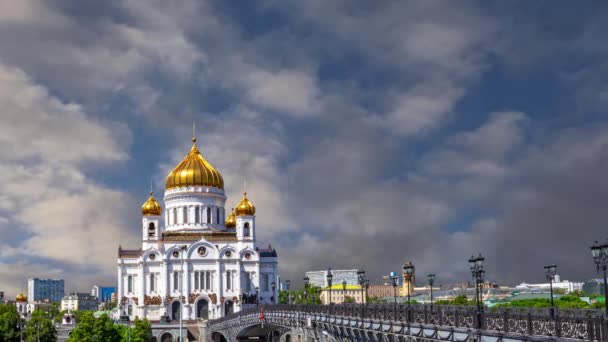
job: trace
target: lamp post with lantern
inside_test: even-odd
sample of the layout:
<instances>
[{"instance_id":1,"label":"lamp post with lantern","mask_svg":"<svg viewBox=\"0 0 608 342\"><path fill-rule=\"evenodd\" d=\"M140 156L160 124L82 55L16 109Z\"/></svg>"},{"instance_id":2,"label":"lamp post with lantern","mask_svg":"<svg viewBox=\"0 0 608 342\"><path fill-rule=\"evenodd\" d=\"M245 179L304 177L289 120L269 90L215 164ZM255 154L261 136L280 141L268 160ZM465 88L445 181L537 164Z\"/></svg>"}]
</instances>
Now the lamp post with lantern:
<instances>
[{"instance_id":1,"label":"lamp post with lantern","mask_svg":"<svg viewBox=\"0 0 608 342\"><path fill-rule=\"evenodd\" d=\"M272 296L272 301L274 305L275 303L276 305L277 301L275 290L276 288L276 283L273 281L271 284L272 291L273 295Z\"/></svg>"},{"instance_id":2,"label":"lamp post with lantern","mask_svg":"<svg viewBox=\"0 0 608 342\"><path fill-rule=\"evenodd\" d=\"M310 280L308 276L306 276L303 278L304 284L304 304L308 304L308 292L309 282Z\"/></svg>"},{"instance_id":3,"label":"lamp post with lantern","mask_svg":"<svg viewBox=\"0 0 608 342\"><path fill-rule=\"evenodd\" d=\"M596 270L599 274L601 269L603 273L603 277L605 304L605 318L608 318L608 289L607 278L608 256L608 242L600 243L596 241L590 248L592 253L593 259L596 265Z\"/></svg>"},{"instance_id":4,"label":"lamp post with lantern","mask_svg":"<svg viewBox=\"0 0 608 342\"><path fill-rule=\"evenodd\" d=\"M398 280L398 276L396 275L394 275L390 278L392 278L392 282L394 298L394 309L393 307L394 312L393 312L395 320L397 317L396 318L397 299L397 292ZM408 292L408 296L409 298L409 294Z\"/></svg>"},{"instance_id":5,"label":"lamp post with lantern","mask_svg":"<svg viewBox=\"0 0 608 342\"><path fill-rule=\"evenodd\" d=\"M358 270L357 272L358 278L358 282L361 288L361 304L364 304L366 301L364 297L364 293L365 275L365 271L363 270Z\"/></svg>"},{"instance_id":6,"label":"lamp post with lantern","mask_svg":"<svg viewBox=\"0 0 608 342\"><path fill-rule=\"evenodd\" d=\"M433 289L435 277L435 274L428 274L427 276L430 289L430 307L431 313L433 310Z\"/></svg>"},{"instance_id":7,"label":"lamp post with lantern","mask_svg":"<svg viewBox=\"0 0 608 342\"><path fill-rule=\"evenodd\" d=\"M329 289L329 293L328 291L329 297L329 311L331 315L332 307L331 309L332 301L332 289L333 275L331 269L332 268L328 268L326 276L327 282Z\"/></svg>"},{"instance_id":8,"label":"lamp post with lantern","mask_svg":"<svg viewBox=\"0 0 608 342\"><path fill-rule=\"evenodd\" d=\"M472 274L472 276L475 282L476 294L476 300L477 314L476 312L477 320L477 328L481 330L482 324L482 295L480 287L483 282L485 273L483 266L485 258L480 254L477 257L473 256L468 260Z\"/></svg>"},{"instance_id":9,"label":"lamp post with lantern","mask_svg":"<svg viewBox=\"0 0 608 342\"><path fill-rule=\"evenodd\" d=\"M551 305L550 314L553 319L555 312L554 300L553 289L553 282L557 273L556 270L557 266L555 265L549 265L544 267L545 271L546 278L549 282L550 286L550 293Z\"/></svg>"},{"instance_id":10,"label":"lamp post with lantern","mask_svg":"<svg viewBox=\"0 0 608 342\"><path fill-rule=\"evenodd\" d=\"M414 272L414 268L413 263L409 262L403 265L403 275L404 279L407 283L407 301L408 305L407 316L407 321L411 321L411 284L413 280Z\"/></svg>"}]
</instances>

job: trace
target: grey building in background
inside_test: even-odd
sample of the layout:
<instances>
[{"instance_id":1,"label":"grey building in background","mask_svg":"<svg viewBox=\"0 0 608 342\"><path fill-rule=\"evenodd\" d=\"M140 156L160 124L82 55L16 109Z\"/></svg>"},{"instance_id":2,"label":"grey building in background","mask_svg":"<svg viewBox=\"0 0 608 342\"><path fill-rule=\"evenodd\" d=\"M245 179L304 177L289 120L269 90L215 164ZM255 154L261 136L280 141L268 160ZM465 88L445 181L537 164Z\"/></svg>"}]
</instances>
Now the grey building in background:
<instances>
[{"instance_id":1,"label":"grey building in background","mask_svg":"<svg viewBox=\"0 0 608 342\"><path fill-rule=\"evenodd\" d=\"M345 279L346 281L347 285L358 285L358 274L357 276L358 269L351 269L349 270L331 270L333 277L332 281L333 285L341 284ZM319 287L327 287L327 269L322 271L310 271L306 272L306 276L309 278L309 282L310 286Z\"/></svg>"},{"instance_id":2,"label":"grey building in background","mask_svg":"<svg viewBox=\"0 0 608 342\"><path fill-rule=\"evenodd\" d=\"M30 302L39 301L43 301L47 300L50 301L57 302L61 301L64 295L64 280L62 279L57 280L49 279L30 278L28 281L28 299Z\"/></svg>"}]
</instances>

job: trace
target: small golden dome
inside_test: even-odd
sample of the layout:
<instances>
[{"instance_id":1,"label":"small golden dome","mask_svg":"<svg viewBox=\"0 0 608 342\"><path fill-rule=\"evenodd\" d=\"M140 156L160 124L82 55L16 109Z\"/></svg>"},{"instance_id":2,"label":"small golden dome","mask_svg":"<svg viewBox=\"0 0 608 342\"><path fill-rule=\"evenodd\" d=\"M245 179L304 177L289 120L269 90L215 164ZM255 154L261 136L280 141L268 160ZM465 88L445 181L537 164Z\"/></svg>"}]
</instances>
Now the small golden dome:
<instances>
[{"instance_id":1,"label":"small golden dome","mask_svg":"<svg viewBox=\"0 0 608 342\"><path fill-rule=\"evenodd\" d=\"M145 216L160 216L162 212L162 208L153 196L153 192L150 192L150 196L147 201L143 204L141 209L142 211L142 215Z\"/></svg>"},{"instance_id":2,"label":"small golden dome","mask_svg":"<svg viewBox=\"0 0 608 342\"><path fill-rule=\"evenodd\" d=\"M16 296L16 301L19 302L27 302L27 296L22 292L20 293Z\"/></svg>"},{"instance_id":3,"label":"small golden dome","mask_svg":"<svg viewBox=\"0 0 608 342\"><path fill-rule=\"evenodd\" d=\"M187 155L169 174L166 179L166 189L190 186L209 186L224 189L223 179L221 175L201 154L196 145L196 138L192 138L193 144L191 149Z\"/></svg>"},{"instance_id":4,"label":"small golden dome","mask_svg":"<svg viewBox=\"0 0 608 342\"><path fill-rule=\"evenodd\" d=\"M236 216L247 215L251 216L255 215L255 208L253 204L249 201L247 197L247 193L245 192L242 199L236 208Z\"/></svg>"},{"instance_id":5,"label":"small golden dome","mask_svg":"<svg viewBox=\"0 0 608 342\"><path fill-rule=\"evenodd\" d=\"M236 227L236 223L235 210L233 207L231 213L225 220L225 224L226 228L234 228Z\"/></svg>"}]
</instances>

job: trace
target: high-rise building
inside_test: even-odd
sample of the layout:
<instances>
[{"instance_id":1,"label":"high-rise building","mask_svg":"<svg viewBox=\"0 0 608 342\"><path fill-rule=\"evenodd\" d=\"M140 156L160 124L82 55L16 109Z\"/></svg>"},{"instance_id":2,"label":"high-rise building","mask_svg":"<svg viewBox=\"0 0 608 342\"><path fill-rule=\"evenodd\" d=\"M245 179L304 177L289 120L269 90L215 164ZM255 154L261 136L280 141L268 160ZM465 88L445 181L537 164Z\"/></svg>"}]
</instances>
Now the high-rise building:
<instances>
[{"instance_id":1,"label":"high-rise building","mask_svg":"<svg viewBox=\"0 0 608 342\"><path fill-rule=\"evenodd\" d=\"M62 279L58 280L48 279L30 278L28 281L28 297L30 301L41 301L46 300L60 302L64 294L64 280Z\"/></svg>"},{"instance_id":2,"label":"high-rise building","mask_svg":"<svg viewBox=\"0 0 608 342\"><path fill-rule=\"evenodd\" d=\"M93 286L92 290L91 291L91 295L97 297L98 301L103 303L112 301L112 294L117 292L116 291L116 287L115 287Z\"/></svg>"}]
</instances>

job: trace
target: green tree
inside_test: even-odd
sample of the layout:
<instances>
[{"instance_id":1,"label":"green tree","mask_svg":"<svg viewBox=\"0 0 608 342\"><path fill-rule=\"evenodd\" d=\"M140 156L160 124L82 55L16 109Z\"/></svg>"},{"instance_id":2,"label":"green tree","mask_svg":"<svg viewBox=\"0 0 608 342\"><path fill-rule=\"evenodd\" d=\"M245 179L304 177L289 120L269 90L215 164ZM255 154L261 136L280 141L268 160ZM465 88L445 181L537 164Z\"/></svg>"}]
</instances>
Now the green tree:
<instances>
[{"instance_id":1,"label":"green tree","mask_svg":"<svg viewBox=\"0 0 608 342\"><path fill-rule=\"evenodd\" d=\"M131 331L131 341L136 342L149 342L152 336L151 330L151 326L150 322L146 319L140 320L137 316L133 322L133 328Z\"/></svg>"},{"instance_id":2,"label":"green tree","mask_svg":"<svg viewBox=\"0 0 608 342\"><path fill-rule=\"evenodd\" d=\"M388 302L383 298L381 298L373 296L369 296L367 299L367 303L370 304L385 304Z\"/></svg>"},{"instance_id":3,"label":"green tree","mask_svg":"<svg viewBox=\"0 0 608 342\"><path fill-rule=\"evenodd\" d=\"M112 320L105 314L96 319L91 311L85 311L80 314L80 318L77 320L77 324L70 337L67 341L74 342L117 342L121 341L121 335L118 328L114 324Z\"/></svg>"},{"instance_id":4,"label":"green tree","mask_svg":"<svg viewBox=\"0 0 608 342\"><path fill-rule=\"evenodd\" d=\"M25 342L55 342L57 339L57 333L52 320L48 313L40 310L36 310L32 312L31 319L27 323L25 330Z\"/></svg>"},{"instance_id":5,"label":"green tree","mask_svg":"<svg viewBox=\"0 0 608 342\"><path fill-rule=\"evenodd\" d=\"M21 318L14 305L4 304L0 304L0 341L5 342L16 342L20 341L20 330L19 326L25 323Z\"/></svg>"},{"instance_id":6,"label":"green tree","mask_svg":"<svg viewBox=\"0 0 608 342\"><path fill-rule=\"evenodd\" d=\"M349 296L346 296L344 302L345 303L356 303L355 299Z\"/></svg>"}]
</instances>

